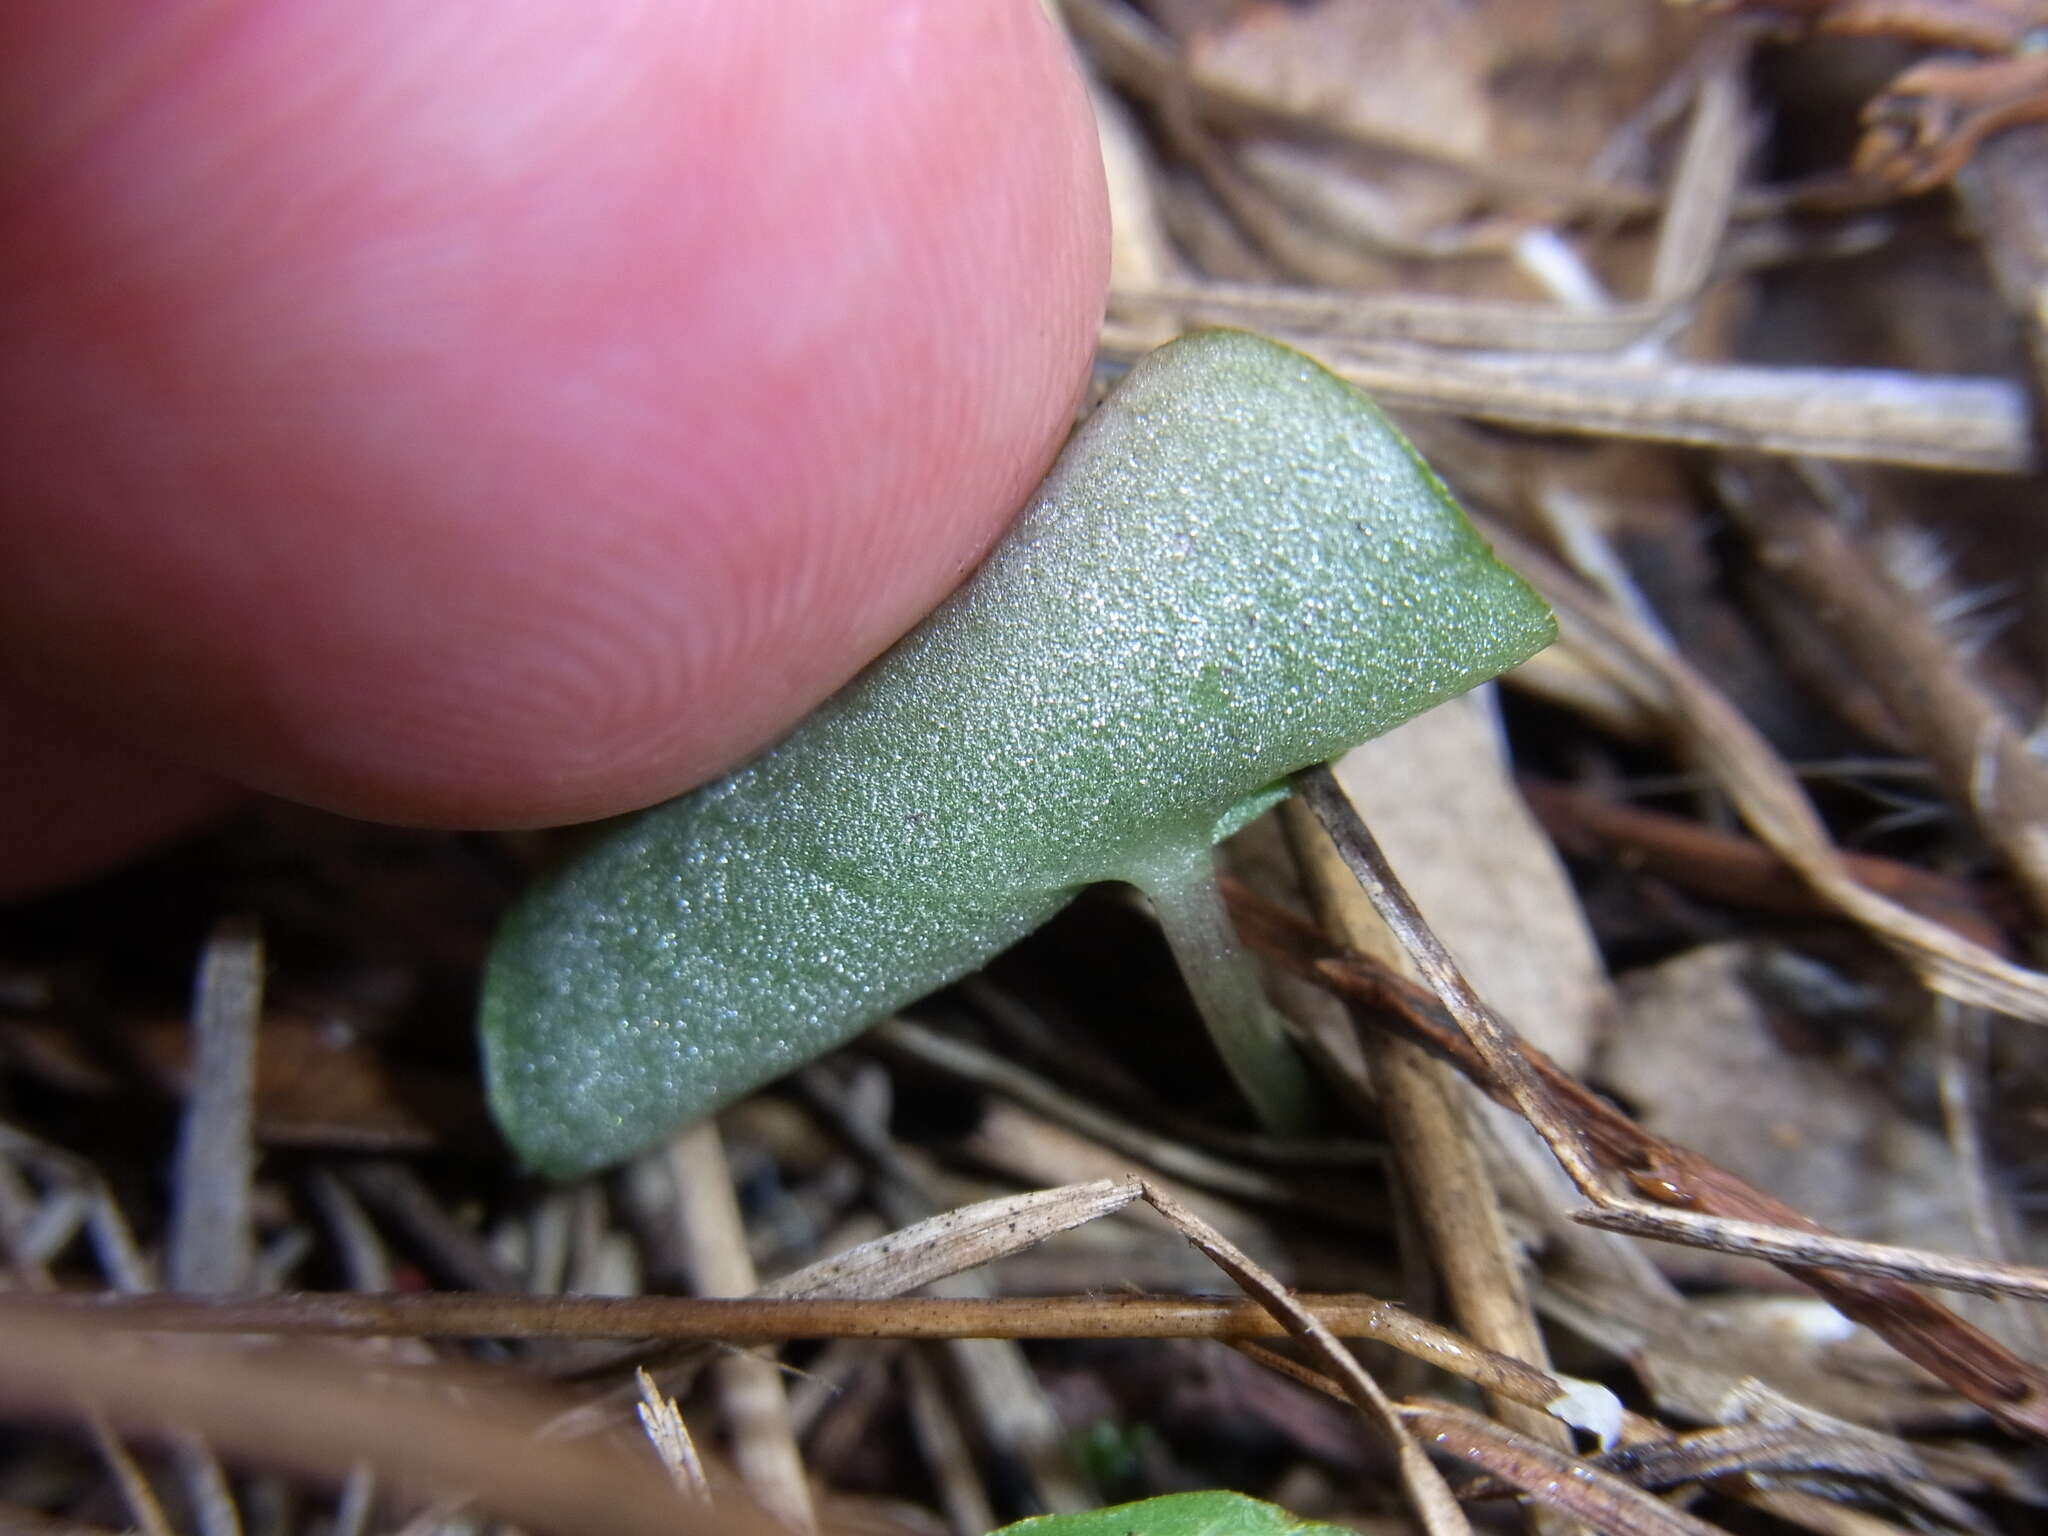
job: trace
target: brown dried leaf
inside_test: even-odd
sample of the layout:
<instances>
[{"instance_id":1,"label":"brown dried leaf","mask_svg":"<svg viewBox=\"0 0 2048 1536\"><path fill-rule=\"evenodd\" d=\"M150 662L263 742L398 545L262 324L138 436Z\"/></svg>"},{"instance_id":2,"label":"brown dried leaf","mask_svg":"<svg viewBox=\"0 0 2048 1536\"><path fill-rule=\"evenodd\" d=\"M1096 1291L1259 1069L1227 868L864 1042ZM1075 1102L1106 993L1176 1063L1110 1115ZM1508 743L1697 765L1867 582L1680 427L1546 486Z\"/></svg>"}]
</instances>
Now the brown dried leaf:
<instances>
[{"instance_id":1,"label":"brown dried leaf","mask_svg":"<svg viewBox=\"0 0 2048 1536\"><path fill-rule=\"evenodd\" d=\"M1614 1012L1615 1001L1602 960L1563 865L1507 773L1491 702L1477 693L1445 705L1347 754L1332 767L1337 779L1365 817L1429 919L1481 993L1568 1071L1582 1071L1594 1039Z\"/></svg>"},{"instance_id":2,"label":"brown dried leaf","mask_svg":"<svg viewBox=\"0 0 2048 1536\"><path fill-rule=\"evenodd\" d=\"M255 1133L264 1144L398 1152L431 1147L452 1130L482 1127L482 1098L470 1081L449 1075L401 1070L353 1033L313 1018L272 1014L264 1019L257 1053L255 1087ZM148 1074L169 1092L184 1096L191 1070L191 1034L179 1020L144 1020L127 1027L125 1040Z\"/></svg>"},{"instance_id":3,"label":"brown dried leaf","mask_svg":"<svg viewBox=\"0 0 2048 1536\"><path fill-rule=\"evenodd\" d=\"M1774 1016L1784 1014L1788 988L1769 983L1773 966L1797 958L1764 944L1727 943L1698 949L1622 978L1625 1022L1602 1049L1596 1077L1630 1101L1647 1130L1688 1146L1846 1235L1963 1253L1976 1251L1971 1225L1953 1195L1959 1175L1946 1142L1932 1130L1911 1120L1876 1085L1842 1066L1841 1051L1793 1053L1773 1031Z\"/></svg>"}]
</instances>

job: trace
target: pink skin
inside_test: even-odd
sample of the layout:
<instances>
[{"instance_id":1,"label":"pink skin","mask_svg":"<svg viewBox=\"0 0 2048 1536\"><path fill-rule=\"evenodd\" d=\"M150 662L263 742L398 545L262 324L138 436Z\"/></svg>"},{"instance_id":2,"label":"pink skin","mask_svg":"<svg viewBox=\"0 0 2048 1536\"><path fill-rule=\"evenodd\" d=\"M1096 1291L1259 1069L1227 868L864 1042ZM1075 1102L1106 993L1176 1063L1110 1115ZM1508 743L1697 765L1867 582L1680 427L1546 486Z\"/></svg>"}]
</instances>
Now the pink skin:
<instances>
[{"instance_id":1,"label":"pink skin","mask_svg":"<svg viewBox=\"0 0 2048 1536\"><path fill-rule=\"evenodd\" d=\"M243 785L365 817L429 825L522 826L595 818L676 794L764 746L910 625L973 566L1050 460L1084 376L1106 281L1107 212L1086 99L1036 0L891 0L844 6L805 0L318 0L73 1L0 17L0 742L0 891L77 877L220 806Z\"/></svg>"}]
</instances>

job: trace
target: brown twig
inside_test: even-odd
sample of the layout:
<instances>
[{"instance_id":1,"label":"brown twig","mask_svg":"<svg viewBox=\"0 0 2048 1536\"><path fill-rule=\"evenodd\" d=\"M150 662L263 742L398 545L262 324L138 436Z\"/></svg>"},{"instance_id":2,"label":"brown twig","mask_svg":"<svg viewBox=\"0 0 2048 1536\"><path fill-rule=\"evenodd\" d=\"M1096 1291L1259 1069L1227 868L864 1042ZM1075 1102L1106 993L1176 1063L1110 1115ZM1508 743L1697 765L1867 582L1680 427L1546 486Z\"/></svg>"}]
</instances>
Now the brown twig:
<instances>
[{"instance_id":1,"label":"brown twig","mask_svg":"<svg viewBox=\"0 0 2048 1536\"><path fill-rule=\"evenodd\" d=\"M2022 52L2011 57L1968 60L1937 58L1923 60L1902 72L1864 109L1865 136L1855 153L1854 172L1910 195L1928 191L1953 179L1988 140L2019 126L2048 121L2048 58L2037 52Z\"/></svg>"},{"instance_id":2,"label":"brown twig","mask_svg":"<svg viewBox=\"0 0 2048 1536\"><path fill-rule=\"evenodd\" d=\"M1294 788L1323 824L1339 854L1431 993L1440 1000L1483 1067L1490 1090L1501 1096L1540 1135L1577 1186L1590 1197L1602 1187L1602 1176L1578 1127L1561 1114L1540 1074L1531 1067L1515 1034L1476 993L1424 919L1327 767L1317 766L1295 775Z\"/></svg>"},{"instance_id":3,"label":"brown twig","mask_svg":"<svg viewBox=\"0 0 2048 1536\"><path fill-rule=\"evenodd\" d=\"M341 1292L230 1297L62 1295L0 1296L0 1318L45 1314L91 1321L122 1331L350 1338L641 1339L737 1345L811 1338L916 1339L1271 1338L1286 1332L1267 1310L1251 1302L1188 1296L753 1298L494 1296L471 1293L369 1293ZM1519 1403L1543 1409L1609 1440L1619 1422L1619 1407L1600 1388L1479 1346L1400 1307L1366 1296L1302 1294L1295 1298L1336 1336L1377 1341Z\"/></svg>"},{"instance_id":4,"label":"brown twig","mask_svg":"<svg viewBox=\"0 0 2048 1536\"><path fill-rule=\"evenodd\" d=\"M11 1311L0 1316L0 1414L58 1420L76 1417L87 1402L126 1434L199 1433L222 1450L319 1476L339 1478L365 1459L397 1477L446 1489L474 1490L476 1502L533 1532L566 1536L784 1536L779 1525L727 1491L712 1515L692 1510L678 1499L654 1457L643 1449L630 1455L607 1441L545 1442L538 1435L556 1406L501 1381L484 1391L475 1373L443 1373L437 1384L415 1372L406 1389L388 1390L362 1377L354 1363L316 1354L173 1350L134 1344L110 1349L106 1330L48 1316L32 1318Z\"/></svg>"},{"instance_id":5,"label":"brown twig","mask_svg":"<svg viewBox=\"0 0 2048 1536\"><path fill-rule=\"evenodd\" d=\"M1772 1241L1805 1238L1798 1255L1765 1254L1966 1398L2020 1432L2048 1438L2048 1374L1896 1278L1839 1267L1868 1257L1868 1245L1846 1244L1717 1165L1651 1134L1525 1044L1506 1044L1518 1059L1521 1097L1495 1077L1488 1060L1432 994L1358 955L1337 952L1313 927L1234 883L1226 883L1226 895L1246 939L1271 960L1325 983L1340 995L1371 1010L1371 1023L1396 1026L1448 1057L1497 1099L1516 1108L1525 1097L1568 1119L1589 1166L1622 1174L1641 1195L1682 1212L1764 1223L1779 1229ZM1602 1217L1649 1223L1659 1214L1650 1206L1594 1195L1602 1187L1596 1178L1588 1195L1604 1204ZM1657 1236L1675 1237L1667 1219Z\"/></svg>"},{"instance_id":6,"label":"brown twig","mask_svg":"<svg viewBox=\"0 0 2048 1536\"><path fill-rule=\"evenodd\" d=\"M1482 1421L1444 1425L1445 1405L1407 1398L1395 1404L1403 1416L1436 1418L1438 1429L1450 1431L1438 1443L1484 1467L1503 1450L1509 1450L1508 1468L1522 1477L1489 1475L1468 1487L1467 1498L1485 1498L1496 1486L1520 1487L1540 1503L1554 1498L1600 1529L1632 1530L1631 1521L1656 1517L1641 1500L1669 1474L1675 1483L1680 1467L1719 1467L1738 1476L1721 1489L1730 1496L1826 1536L1906 1536L1902 1528L1832 1501L1786 1487L1752 1485L1734 1463L1747 1449L1759 1471L1769 1473L1779 1460L1789 1463L1803 1460L1855 1475L1888 1476L1898 1482L1926 1472L1913 1457L1870 1450L1860 1441L1764 1426L1738 1426L1680 1435L1650 1421L1631 1418L1629 1443L1552 1468L1540 1459L1513 1458L1511 1448L1485 1444L1493 1436ZM1335 1383L1309 1367L1253 1342L1238 1342L1233 1348L1327 1397L1342 1397ZM1581 1485L1597 1491L1575 1502L1571 1489ZM1908 1494L1925 1491L1923 1483Z\"/></svg>"},{"instance_id":7,"label":"brown twig","mask_svg":"<svg viewBox=\"0 0 2048 1536\"><path fill-rule=\"evenodd\" d=\"M2002 52L2020 48L2029 30L2048 23L2048 11L2036 0L1735 0L1738 8L1799 16L1815 33L1845 36L1877 36L1901 38L1925 45L1988 52Z\"/></svg>"},{"instance_id":8,"label":"brown twig","mask_svg":"<svg viewBox=\"0 0 2048 1536\"><path fill-rule=\"evenodd\" d=\"M2036 1023L2048 1023L2048 975L2012 963L1858 883L1794 775L1759 732L1706 680L1645 627L1592 591L1543 552L1489 520L1487 535L1557 610L1567 643L1581 648L1616 680L1664 717L1684 748L1731 799L1746 822L1817 892L1899 955L1932 991Z\"/></svg>"},{"instance_id":9,"label":"brown twig","mask_svg":"<svg viewBox=\"0 0 2048 1536\"><path fill-rule=\"evenodd\" d=\"M1601 1468L1508 1430L1487 1419L1433 1401L1410 1398L1393 1404L1396 1414L1440 1451L1456 1456L1532 1496L1540 1504L1571 1515L1612 1536L1726 1536L1720 1529L1668 1505ZM1326 1396L1346 1401L1342 1387L1321 1372L1257 1344L1240 1343L1236 1347L1250 1358Z\"/></svg>"},{"instance_id":10,"label":"brown twig","mask_svg":"<svg viewBox=\"0 0 2048 1536\"><path fill-rule=\"evenodd\" d=\"M1290 1334L1304 1341L1331 1376L1344 1396L1381 1435L1396 1457L1403 1486L1416 1516L1430 1536L1470 1536L1470 1525L1436 1468L1430 1463L1417 1440L1402 1423L1385 1393L1322 1321L1277 1280L1204 1221L1162 1191L1148 1186L1143 1197L1169 1222L1273 1315Z\"/></svg>"},{"instance_id":11,"label":"brown twig","mask_svg":"<svg viewBox=\"0 0 2048 1536\"><path fill-rule=\"evenodd\" d=\"M1554 783L1523 779L1521 791L1552 837L1568 852L1584 855L1610 848L1624 855L1629 865L1714 900L1753 911L1799 917L1836 917L1838 908L1814 891L1788 862L1761 841L1686 818L1623 803ZM1844 851L1841 856L1846 869L1864 886L1995 954L2004 951L2007 938L1964 882L1898 860Z\"/></svg>"},{"instance_id":12,"label":"brown twig","mask_svg":"<svg viewBox=\"0 0 2048 1536\"><path fill-rule=\"evenodd\" d=\"M922 1297L841 1298L500 1296L472 1293L288 1292L256 1295L27 1294L0 1296L0 1316L65 1316L130 1331L354 1338L651 1339L747 1344L786 1339L861 1338L935 1339L1248 1338L1281 1336L1286 1331L1255 1303L1197 1296L1129 1295L972 1298ZM1424 1331L1407 1327L1414 1315L1368 1296L1303 1294L1298 1299L1340 1337L1412 1341ZM1554 1377L1528 1369L1501 1373L1521 1397L1544 1401L1558 1392ZM1445 1333L1422 1357L1453 1364L1470 1343Z\"/></svg>"},{"instance_id":13,"label":"brown twig","mask_svg":"<svg viewBox=\"0 0 2048 1536\"><path fill-rule=\"evenodd\" d=\"M1398 1166L1456 1323L1467 1335L1493 1349L1547 1368L1548 1356L1492 1184L1474 1140L1463 1096L1468 1091L1449 1067L1413 1043L1391 1035L1375 1035L1364 1040L1368 1065ZM1373 937L1385 935L1325 831L1298 801L1282 806L1283 824L1323 923L1353 948L1371 949ZM1522 1403L1496 1401L1495 1410L1512 1425L1563 1450L1570 1447L1562 1425L1544 1415L1530 1416Z\"/></svg>"}]
</instances>

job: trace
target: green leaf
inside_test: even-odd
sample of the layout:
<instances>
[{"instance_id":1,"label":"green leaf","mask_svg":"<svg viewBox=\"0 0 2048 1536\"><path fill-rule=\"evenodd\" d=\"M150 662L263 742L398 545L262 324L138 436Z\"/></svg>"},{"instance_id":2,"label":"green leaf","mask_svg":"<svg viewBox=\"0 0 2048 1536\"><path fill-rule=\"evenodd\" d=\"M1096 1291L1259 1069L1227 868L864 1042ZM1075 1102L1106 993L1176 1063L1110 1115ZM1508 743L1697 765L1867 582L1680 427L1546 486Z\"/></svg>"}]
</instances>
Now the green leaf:
<instances>
[{"instance_id":1,"label":"green leaf","mask_svg":"<svg viewBox=\"0 0 2048 1536\"><path fill-rule=\"evenodd\" d=\"M1088 883L1172 871L1180 895L1195 861L1274 785L1496 674L1549 643L1555 624L1541 600L1494 556L1413 449L1364 396L1299 353L1247 333L1207 331L1164 347L1142 362L1074 436L1038 493L976 576L783 742L728 777L642 815L530 895L505 923L489 965L479 1018L490 1100L503 1130L529 1164L563 1176L622 1158L838 1045L884 1015L969 972L1045 921Z\"/></svg>"},{"instance_id":2,"label":"green leaf","mask_svg":"<svg viewBox=\"0 0 2048 1536\"><path fill-rule=\"evenodd\" d=\"M1080 1514L1037 1516L1005 1527L989 1536L1352 1536L1351 1532L1333 1525L1304 1521L1278 1506L1235 1493L1218 1491L1169 1495Z\"/></svg>"}]
</instances>

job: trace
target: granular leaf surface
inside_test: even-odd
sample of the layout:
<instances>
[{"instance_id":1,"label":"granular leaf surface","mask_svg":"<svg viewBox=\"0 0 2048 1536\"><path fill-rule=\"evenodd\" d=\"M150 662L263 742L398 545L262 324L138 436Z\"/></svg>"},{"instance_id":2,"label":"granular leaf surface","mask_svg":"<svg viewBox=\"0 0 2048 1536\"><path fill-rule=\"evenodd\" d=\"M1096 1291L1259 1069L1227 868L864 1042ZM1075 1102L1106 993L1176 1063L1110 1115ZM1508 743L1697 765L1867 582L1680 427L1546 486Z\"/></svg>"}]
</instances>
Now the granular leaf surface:
<instances>
[{"instance_id":1,"label":"granular leaf surface","mask_svg":"<svg viewBox=\"0 0 2048 1536\"><path fill-rule=\"evenodd\" d=\"M507 922L487 974L481 1024L492 1105L517 1150L538 1169L564 1176L614 1161L835 1046L885 1014L972 970L1050 917L1085 884L1177 868L1268 803L1285 775L1375 735L1523 659L1553 637L1549 610L1486 547L1435 477L1369 400L1304 356L1247 333L1215 331L1184 338L1147 358L1074 436L1043 486L981 570L927 620L769 752L723 779L641 816L533 893Z\"/></svg>"},{"instance_id":2,"label":"granular leaf surface","mask_svg":"<svg viewBox=\"0 0 2048 1536\"><path fill-rule=\"evenodd\" d=\"M990 1536L1350 1536L1343 1527L1305 1521L1278 1506L1235 1493L1218 1491L1175 1494L1084 1513L1033 1517L1002 1528Z\"/></svg>"}]
</instances>

